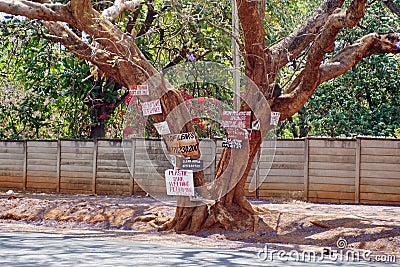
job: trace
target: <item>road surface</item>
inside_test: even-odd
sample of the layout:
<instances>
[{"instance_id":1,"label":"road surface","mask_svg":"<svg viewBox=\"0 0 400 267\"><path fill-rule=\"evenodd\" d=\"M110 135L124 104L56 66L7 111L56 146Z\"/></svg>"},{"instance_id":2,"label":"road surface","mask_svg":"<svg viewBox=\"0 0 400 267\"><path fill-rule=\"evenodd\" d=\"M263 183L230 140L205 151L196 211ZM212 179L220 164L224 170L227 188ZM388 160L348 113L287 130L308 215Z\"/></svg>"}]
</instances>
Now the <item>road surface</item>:
<instances>
[{"instance_id":1,"label":"road surface","mask_svg":"<svg viewBox=\"0 0 400 267\"><path fill-rule=\"evenodd\" d=\"M330 261L316 262L299 262L292 259L287 262L281 259L272 261L266 258L266 254L243 250L196 247L182 247L171 245L152 244L124 239L110 239L85 235L41 233L35 232L24 232L0 231L0 266L127 266L149 266L153 267L166 266L286 266L400 266L396 264L371 263L363 261L357 262Z\"/></svg>"}]
</instances>

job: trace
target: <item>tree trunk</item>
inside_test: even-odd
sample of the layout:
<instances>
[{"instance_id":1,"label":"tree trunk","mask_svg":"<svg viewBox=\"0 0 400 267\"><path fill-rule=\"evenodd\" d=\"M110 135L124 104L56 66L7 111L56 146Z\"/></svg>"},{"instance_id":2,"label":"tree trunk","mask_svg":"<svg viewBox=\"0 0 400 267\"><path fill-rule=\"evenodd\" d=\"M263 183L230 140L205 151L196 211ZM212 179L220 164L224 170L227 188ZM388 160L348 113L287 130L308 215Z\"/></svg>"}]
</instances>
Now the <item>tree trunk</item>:
<instances>
[{"instance_id":1,"label":"tree trunk","mask_svg":"<svg viewBox=\"0 0 400 267\"><path fill-rule=\"evenodd\" d=\"M269 118L269 108L258 104L259 98L269 90L275 76L271 70L270 57L265 53L264 36L264 21L265 1L238 1L238 11L240 20L244 29L245 49L247 54L245 56L246 65L245 74L254 84L247 85L245 100L242 104L240 110L253 112L253 119L262 123L261 130L253 130L252 137L248 142L244 142L241 150L226 148L224 149L216 169L215 178L217 182L215 186L220 188L214 188L210 191L220 191L224 193L222 198L218 199L214 204L208 206L204 205L193 207L177 207L175 217L160 228L165 229L173 227L178 231L195 232L202 228L208 228L213 226L222 227L227 230L241 229L255 227L256 217L257 212L247 200L245 192L245 184L255 156L260 148L262 142L262 138L270 128L265 125Z\"/></svg>"},{"instance_id":2,"label":"tree trunk","mask_svg":"<svg viewBox=\"0 0 400 267\"><path fill-rule=\"evenodd\" d=\"M91 139L104 138L106 133L104 121L102 121L97 124L91 126L90 133L90 137Z\"/></svg>"}]
</instances>

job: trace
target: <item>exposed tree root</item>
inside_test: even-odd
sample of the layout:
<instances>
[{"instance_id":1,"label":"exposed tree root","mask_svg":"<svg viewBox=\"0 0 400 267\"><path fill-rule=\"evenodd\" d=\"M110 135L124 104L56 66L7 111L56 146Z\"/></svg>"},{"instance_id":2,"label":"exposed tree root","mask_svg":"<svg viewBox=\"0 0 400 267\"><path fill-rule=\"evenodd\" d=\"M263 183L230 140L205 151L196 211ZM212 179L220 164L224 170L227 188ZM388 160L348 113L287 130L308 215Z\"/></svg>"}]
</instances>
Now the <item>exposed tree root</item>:
<instances>
[{"instance_id":1,"label":"exposed tree root","mask_svg":"<svg viewBox=\"0 0 400 267\"><path fill-rule=\"evenodd\" d=\"M158 218L158 215L154 214L150 214L152 215L145 215L137 217L135 221L146 222L150 222Z\"/></svg>"},{"instance_id":2,"label":"exposed tree root","mask_svg":"<svg viewBox=\"0 0 400 267\"><path fill-rule=\"evenodd\" d=\"M159 231L164 231L173 230L177 232L182 232L190 234L196 233L201 229L223 229L227 231L233 231L249 229L256 231L259 219L258 214L267 213L266 209L252 206L244 196L239 198L234 198L233 202L229 204L220 201L211 206L204 205L190 208L177 208L174 218L171 218L161 223L161 220L154 219L149 223ZM149 217L143 218L148 220Z\"/></svg>"},{"instance_id":3,"label":"exposed tree root","mask_svg":"<svg viewBox=\"0 0 400 267\"><path fill-rule=\"evenodd\" d=\"M253 208L257 213L258 214L266 214L271 212L268 208L264 207L254 206L252 206Z\"/></svg>"}]
</instances>

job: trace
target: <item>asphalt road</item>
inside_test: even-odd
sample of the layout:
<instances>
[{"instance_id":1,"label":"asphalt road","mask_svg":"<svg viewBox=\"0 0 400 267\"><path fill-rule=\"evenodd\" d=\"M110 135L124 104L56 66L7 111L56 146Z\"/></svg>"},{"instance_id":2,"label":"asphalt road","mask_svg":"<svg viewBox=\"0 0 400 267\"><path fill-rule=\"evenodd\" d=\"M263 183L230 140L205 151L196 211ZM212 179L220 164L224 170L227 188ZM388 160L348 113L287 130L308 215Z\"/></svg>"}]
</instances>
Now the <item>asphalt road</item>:
<instances>
[{"instance_id":1,"label":"asphalt road","mask_svg":"<svg viewBox=\"0 0 400 267\"><path fill-rule=\"evenodd\" d=\"M331 261L327 260L314 262L300 262L293 259L286 260L276 259L277 255L273 261L264 254L251 251L196 247L177 247L172 244L168 246L127 240L113 239L86 236L28 232L10 232L0 231L0 266L149 266L153 267L164 266L286 266L400 266L396 264L373 263L364 261L357 262Z\"/></svg>"}]
</instances>

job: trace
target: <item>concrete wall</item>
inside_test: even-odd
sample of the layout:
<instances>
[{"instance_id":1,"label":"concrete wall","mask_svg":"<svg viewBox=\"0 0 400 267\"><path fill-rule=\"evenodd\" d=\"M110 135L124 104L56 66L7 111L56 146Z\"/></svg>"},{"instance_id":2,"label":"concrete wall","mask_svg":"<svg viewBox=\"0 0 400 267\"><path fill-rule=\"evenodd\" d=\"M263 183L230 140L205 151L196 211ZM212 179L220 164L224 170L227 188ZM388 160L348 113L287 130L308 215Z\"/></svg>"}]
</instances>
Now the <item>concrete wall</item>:
<instances>
[{"instance_id":1,"label":"concrete wall","mask_svg":"<svg viewBox=\"0 0 400 267\"><path fill-rule=\"evenodd\" d=\"M303 199L316 202L365 203L400 204L400 139L361 138L355 139L337 139L309 138L311 139L281 140L264 142L254 162L246 184L247 189L252 185L260 185L257 189L247 193L249 197L274 198L279 197ZM173 167L166 156L164 144L158 140L135 139L130 141L112 140L78 141L63 140L53 141L0 141L0 190L19 190L68 193L121 194L144 194L144 189L165 194L164 170ZM222 150L221 141L208 139L201 142L202 159L207 167L205 172L208 183L213 180L216 165Z\"/></svg>"}]
</instances>

